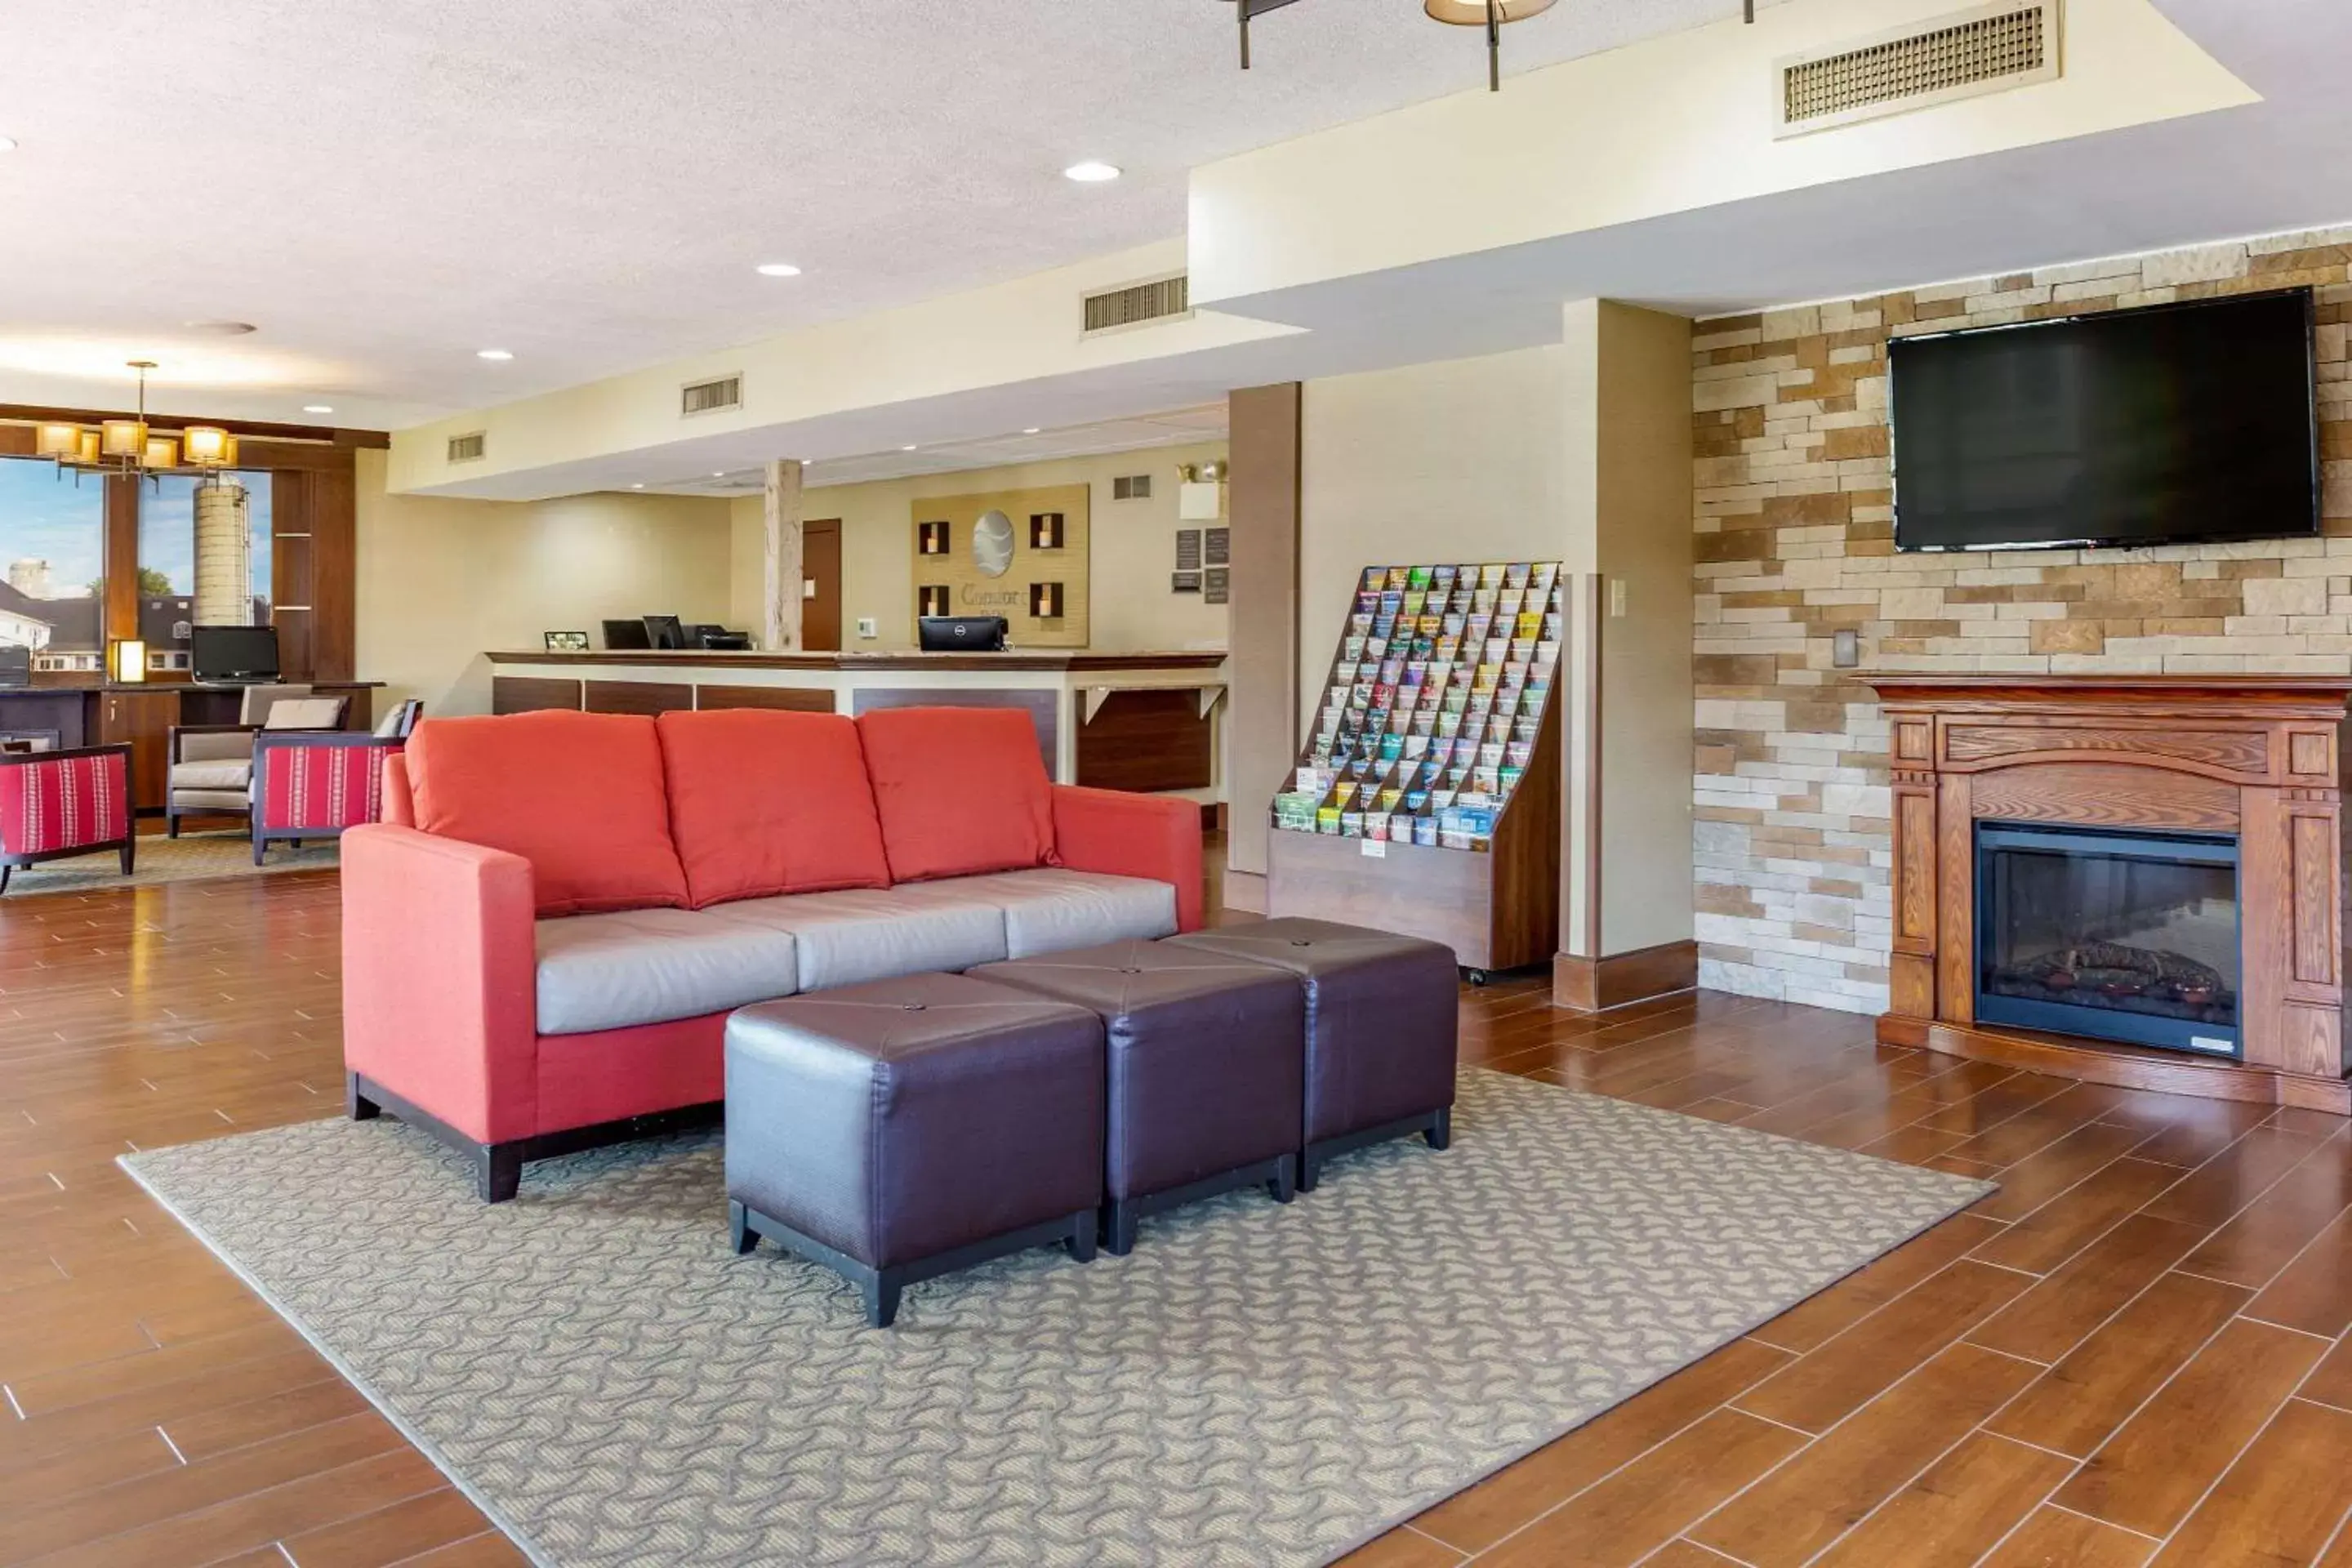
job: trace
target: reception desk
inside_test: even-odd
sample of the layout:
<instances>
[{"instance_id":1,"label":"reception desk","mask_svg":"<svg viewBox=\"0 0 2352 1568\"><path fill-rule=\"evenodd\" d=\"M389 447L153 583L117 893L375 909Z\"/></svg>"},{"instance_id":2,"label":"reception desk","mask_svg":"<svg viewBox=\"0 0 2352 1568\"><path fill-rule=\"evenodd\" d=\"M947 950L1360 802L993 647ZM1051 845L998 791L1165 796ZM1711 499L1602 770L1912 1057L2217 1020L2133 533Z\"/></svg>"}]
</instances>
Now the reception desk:
<instances>
[{"instance_id":1,"label":"reception desk","mask_svg":"<svg viewBox=\"0 0 2352 1568\"><path fill-rule=\"evenodd\" d=\"M1142 792L1186 793L1207 803L1221 798L1223 773L1214 714L1224 690L1223 651L1128 653L1013 651L1000 654L677 652L491 653L494 710L506 713L548 709L649 714L681 709L763 708L855 714L891 706L947 705L1018 708L1031 715L1049 773L1058 782Z\"/></svg>"},{"instance_id":2,"label":"reception desk","mask_svg":"<svg viewBox=\"0 0 2352 1568\"><path fill-rule=\"evenodd\" d=\"M55 749L127 742L132 746L131 788L134 810L160 811L166 797L168 733L173 727L237 723L247 688L182 681L112 682L91 677L37 675L31 687L0 689L0 739L31 741ZM348 697L345 728L362 731L372 727L374 682L309 682L317 695Z\"/></svg>"}]
</instances>

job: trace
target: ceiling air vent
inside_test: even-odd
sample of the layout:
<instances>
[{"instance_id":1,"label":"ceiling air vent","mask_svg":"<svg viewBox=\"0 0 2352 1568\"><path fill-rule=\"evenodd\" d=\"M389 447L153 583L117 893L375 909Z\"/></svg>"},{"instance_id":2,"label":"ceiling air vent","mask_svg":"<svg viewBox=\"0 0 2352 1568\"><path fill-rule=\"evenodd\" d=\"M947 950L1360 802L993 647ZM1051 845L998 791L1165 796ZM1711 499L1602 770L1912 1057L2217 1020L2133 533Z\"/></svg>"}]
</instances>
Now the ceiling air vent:
<instances>
[{"instance_id":1,"label":"ceiling air vent","mask_svg":"<svg viewBox=\"0 0 2352 1568\"><path fill-rule=\"evenodd\" d=\"M2053 79L2060 75L2060 0L2021 5L2011 0L1927 19L1825 50L1785 58L1776 63L1776 136L1788 137L1919 110L1964 98Z\"/></svg>"},{"instance_id":2,"label":"ceiling air vent","mask_svg":"<svg viewBox=\"0 0 2352 1568\"><path fill-rule=\"evenodd\" d=\"M1085 296L1084 302L1084 333L1091 334L1181 317L1190 314L1188 275L1179 274Z\"/></svg>"},{"instance_id":3,"label":"ceiling air vent","mask_svg":"<svg viewBox=\"0 0 2352 1568\"><path fill-rule=\"evenodd\" d=\"M740 373L684 385L681 390L681 416L686 416L739 408L742 405L742 379Z\"/></svg>"},{"instance_id":4,"label":"ceiling air vent","mask_svg":"<svg viewBox=\"0 0 2352 1568\"><path fill-rule=\"evenodd\" d=\"M453 464L478 460L484 458L486 451L486 432L478 431L449 437L446 443L446 461Z\"/></svg>"},{"instance_id":5,"label":"ceiling air vent","mask_svg":"<svg viewBox=\"0 0 2352 1568\"><path fill-rule=\"evenodd\" d=\"M1150 499L1152 491L1151 476L1148 474L1115 477L1113 483L1113 499L1118 500Z\"/></svg>"}]
</instances>

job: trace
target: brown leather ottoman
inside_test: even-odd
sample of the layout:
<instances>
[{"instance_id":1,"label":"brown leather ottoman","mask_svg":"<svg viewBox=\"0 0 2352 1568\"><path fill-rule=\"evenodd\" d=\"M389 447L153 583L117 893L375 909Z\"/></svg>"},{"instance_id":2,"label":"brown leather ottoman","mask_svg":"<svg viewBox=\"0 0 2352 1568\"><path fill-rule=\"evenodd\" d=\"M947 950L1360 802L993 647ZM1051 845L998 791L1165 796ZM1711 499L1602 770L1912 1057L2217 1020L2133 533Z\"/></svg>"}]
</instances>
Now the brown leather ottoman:
<instances>
[{"instance_id":1,"label":"brown leather ottoman","mask_svg":"<svg viewBox=\"0 0 2352 1568\"><path fill-rule=\"evenodd\" d=\"M726 1029L726 1173L733 1246L744 1254L762 1237L844 1274L860 1288L872 1325L890 1326L904 1286L1032 1247L1064 1243L1079 1261L1093 1258L1102 1194L1104 1056L1102 1024L1087 1009L960 974L926 974L852 986L746 1007L731 1015Z\"/></svg>"},{"instance_id":2,"label":"brown leather ottoman","mask_svg":"<svg viewBox=\"0 0 2352 1568\"><path fill-rule=\"evenodd\" d=\"M1106 1032L1107 1087L1105 1247L1116 1256L1130 1252L1140 1216L1238 1187L1265 1182L1277 1201L1288 1203L1295 1188L1303 1088L1303 994L1293 976L1260 963L1153 941L1124 941L1096 948L980 966L971 974L1084 1006L1102 1017Z\"/></svg>"},{"instance_id":3,"label":"brown leather ottoman","mask_svg":"<svg viewBox=\"0 0 2352 1568\"><path fill-rule=\"evenodd\" d=\"M1337 1153L1395 1137L1422 1132L1432 1148L1444 1150L1449 1142L1457 1045L1457 969L1452 950L1433 942L1309 919L1282 918L1175 936L1167 943L1272 965L1296 975L1305 993L1304 1103L1300 1191L1314 1190L1323 1164Z\"/></svg>"}]
</instances>

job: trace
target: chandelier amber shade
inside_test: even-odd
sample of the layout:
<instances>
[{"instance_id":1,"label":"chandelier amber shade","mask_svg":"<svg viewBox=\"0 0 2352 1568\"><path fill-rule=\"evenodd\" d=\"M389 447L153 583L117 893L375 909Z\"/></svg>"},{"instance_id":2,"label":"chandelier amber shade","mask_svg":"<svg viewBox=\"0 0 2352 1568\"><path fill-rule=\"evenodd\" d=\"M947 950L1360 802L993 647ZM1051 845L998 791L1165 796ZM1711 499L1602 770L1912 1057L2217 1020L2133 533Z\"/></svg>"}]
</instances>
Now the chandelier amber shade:
<instances>
[{"instance_id":1,"label":"chandelier amber shade","mask_svg":"<svg viewBox=\"0 0 2352 1568\"><path fill-rule=\"evenodd\" d=\"M1455 26L1485 26L1488 17L1487 0L1424 0L1424 12L1433 20ZM1549 10L1556 0L1495 0L1496 20L1503 24L1519 21Z\"/></svg>"}]
</instances>

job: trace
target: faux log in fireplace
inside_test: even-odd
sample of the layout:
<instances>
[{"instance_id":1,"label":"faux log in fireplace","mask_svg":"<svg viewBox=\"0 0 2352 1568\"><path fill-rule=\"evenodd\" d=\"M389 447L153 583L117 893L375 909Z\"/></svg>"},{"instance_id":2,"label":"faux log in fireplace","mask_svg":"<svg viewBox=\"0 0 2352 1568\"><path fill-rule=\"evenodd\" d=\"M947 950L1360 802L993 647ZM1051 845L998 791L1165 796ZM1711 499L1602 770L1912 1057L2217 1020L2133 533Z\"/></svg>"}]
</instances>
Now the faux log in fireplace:
<instances>
[{"instance_id":1,"label":"faux log in fireplace","mask_svg":"<svg viewBox=\"0 0 2352 1568\"><path fill-rule=\"evenodd\" d=\"M1890 723L1895 858L1890 1010L1879 1020L1879 1038L2110 1083L2352 1113L2347 1074L2342 939L2345 868L2338 773L2352 679L2284 677L1886 677L1874 678Z\"/></svg>"}]
</instances>

